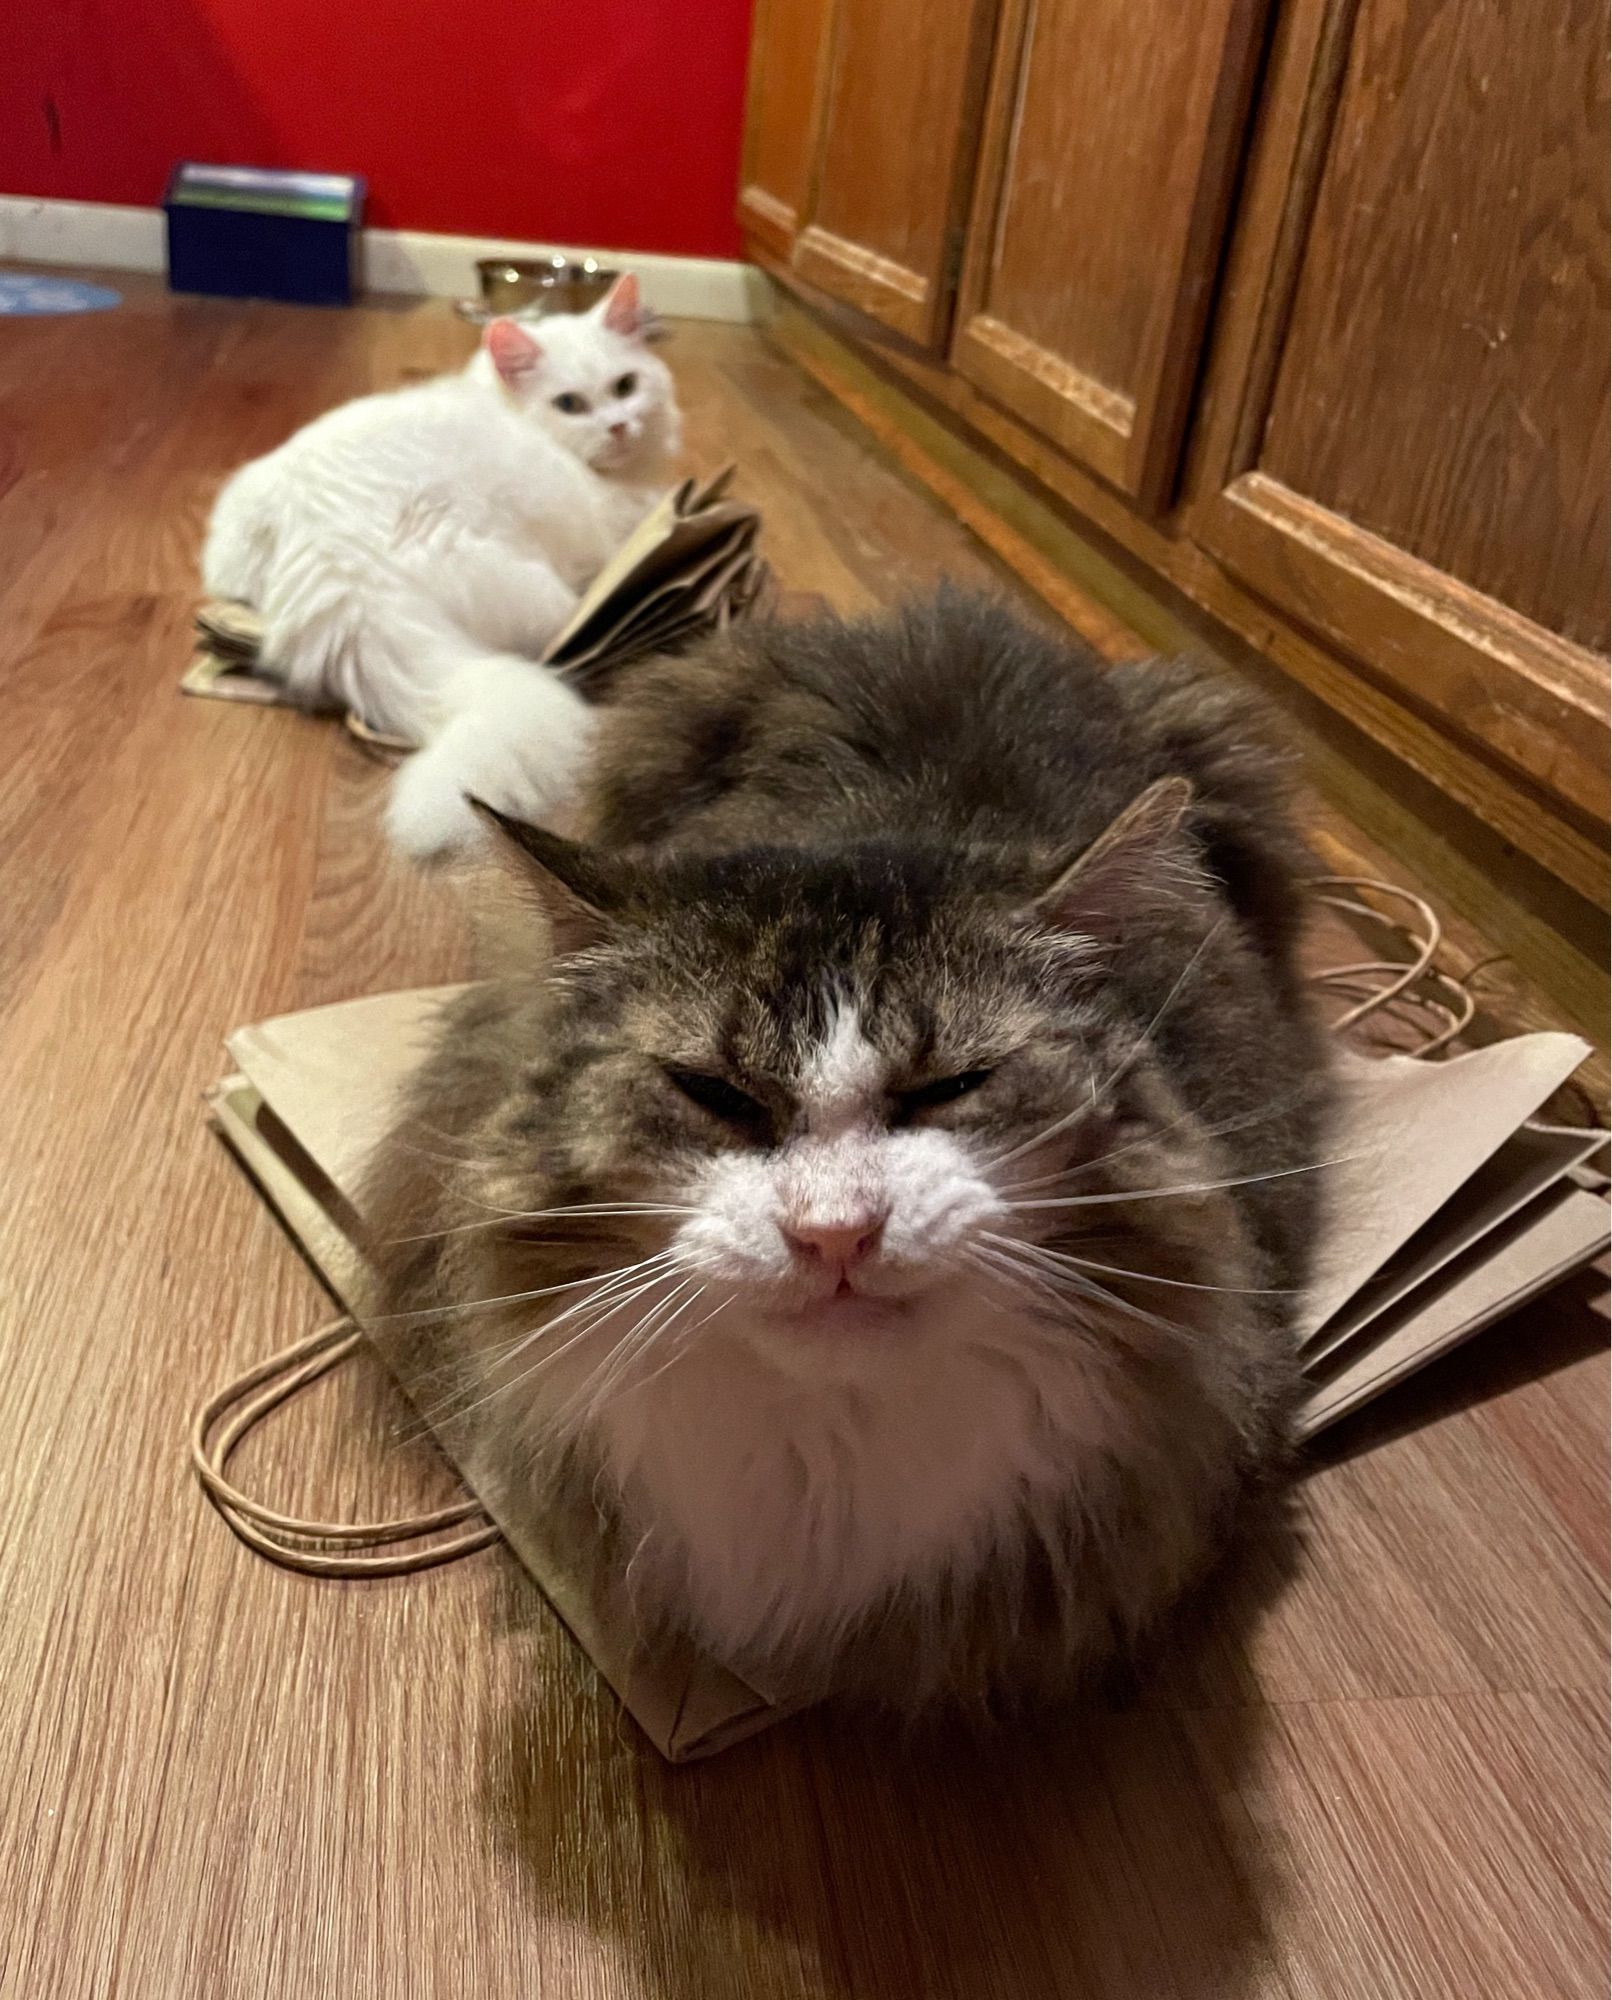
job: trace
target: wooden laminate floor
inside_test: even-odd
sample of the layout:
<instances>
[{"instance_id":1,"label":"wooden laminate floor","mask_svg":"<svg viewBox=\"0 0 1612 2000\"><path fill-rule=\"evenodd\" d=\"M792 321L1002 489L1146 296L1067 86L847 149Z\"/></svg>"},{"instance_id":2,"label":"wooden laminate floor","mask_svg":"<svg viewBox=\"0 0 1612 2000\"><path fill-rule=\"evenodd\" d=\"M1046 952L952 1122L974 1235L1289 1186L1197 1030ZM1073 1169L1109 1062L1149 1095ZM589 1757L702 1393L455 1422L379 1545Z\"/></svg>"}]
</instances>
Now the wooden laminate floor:
<instances>
[{"instance_id":1,"label":"wooden laminate floor","mask_svg":"<svg viewBox=\"0 0 1612 2000\"><path fill-rule=\"evenodd\" d=\"M365 1586L308 1581L256 1561L200 1503L184 1463L185 1418L206 1390L323 1316L321 1292L201 1118L224 1031L248 1018L457 972L461 935L447 892L383 857L373 822L384 774L320 721L179 698L200 523L218 476L333 401L455 360L467 336L441 305L326 313L189 301L136 284L116 315L0 323L0 1954L4 2000L458 2000L852 2000L1354 2000L1565 2000L1606 1992L1606 1364L1594 1278L1568 1287L1333 1437L1302 1491L1311 1539L1285 1589L1246 1571L1134 1702L992 1741L891 1740L865 1725L809 1716L705 1766L668 1770L636 1738L555 1622L497 1550L432 1575ZM684 328L673 345L698 459L739 458L786 586L869 605L941 571L988 573L965 534L870 454L855 429L746 329ZM443 1490L379 1373L356 1367L252 1448L243 1468L257 1488L310 1508L374 1515Z\"/></svg>"}]
</instances>

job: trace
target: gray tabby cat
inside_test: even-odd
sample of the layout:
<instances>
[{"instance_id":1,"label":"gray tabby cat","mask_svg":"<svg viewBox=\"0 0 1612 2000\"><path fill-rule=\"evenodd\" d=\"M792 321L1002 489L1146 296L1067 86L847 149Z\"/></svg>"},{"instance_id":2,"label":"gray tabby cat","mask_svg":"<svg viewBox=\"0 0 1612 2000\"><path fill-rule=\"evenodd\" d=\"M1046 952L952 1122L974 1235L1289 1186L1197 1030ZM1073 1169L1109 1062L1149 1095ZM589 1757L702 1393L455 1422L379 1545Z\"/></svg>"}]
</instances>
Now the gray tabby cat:
<instances>
[{"instance_id":1,"label":"gray tabby cat","mask_svg":"<svg viewBox=\"0 0 1612 2000\"><path fill-rule=\"evenodd\" d=\"M1284 769L1242 697L1177 665L1101 666L986 602L948 594L889 620L756 627L630 677L601 727L583 845L501 818L510 853L551 924L518 918L502 976L451 1006L376 1186L395 1312L421 1312L432 1357L497 1441L502 1464L556 1507L582 1493L602 1511L628 1612L648 1642L675 1631L781 1699L842 1692L911 1710L940 1701L1055 1694L1148 1632L1221 1550L1243 1500L1283 1468L1296 1378L1291 1308L1317 1225L1329 1069L1294 968L1301 849L1284 808Z\"/></svg>"}]
</instances>

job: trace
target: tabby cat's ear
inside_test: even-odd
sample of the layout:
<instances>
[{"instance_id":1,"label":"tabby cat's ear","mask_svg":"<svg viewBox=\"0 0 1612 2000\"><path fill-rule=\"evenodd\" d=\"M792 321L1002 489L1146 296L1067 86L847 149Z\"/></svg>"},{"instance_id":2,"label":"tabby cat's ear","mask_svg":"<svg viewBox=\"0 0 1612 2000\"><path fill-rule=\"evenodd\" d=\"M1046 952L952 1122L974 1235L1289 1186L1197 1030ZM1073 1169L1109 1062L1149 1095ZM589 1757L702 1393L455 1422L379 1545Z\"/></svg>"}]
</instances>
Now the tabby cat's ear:
<instances>
[{"instance_id":1,"label":"tabby cat's ear","mask_svg":"<svg viewBox=\"0 0 1612 2000\"><path fill-rule=\"evenodd\" d=\"M469 795L466 801L490 830L521 887L534 895L551 923L556 952L565 953L584 949L611 930L617 891L609 869L592 849L502 812Z\"/></svg>"},{"instance_id":2,"label":"tabby cat's ear","mask_svg":"<svg viewBox=\"0 0 1612 2000\"><path fill-rule=\"evenodd\" d=\"M1118 937L1127 924L1160 905L1203 893L1205 879L1184 822L1194 797L1188 780L1176 776L1157 781L1137 797L1107 828L1062 869L1034 901L1033 914L1051 927L1106 939Z\"/></svg>"}]
</instances>

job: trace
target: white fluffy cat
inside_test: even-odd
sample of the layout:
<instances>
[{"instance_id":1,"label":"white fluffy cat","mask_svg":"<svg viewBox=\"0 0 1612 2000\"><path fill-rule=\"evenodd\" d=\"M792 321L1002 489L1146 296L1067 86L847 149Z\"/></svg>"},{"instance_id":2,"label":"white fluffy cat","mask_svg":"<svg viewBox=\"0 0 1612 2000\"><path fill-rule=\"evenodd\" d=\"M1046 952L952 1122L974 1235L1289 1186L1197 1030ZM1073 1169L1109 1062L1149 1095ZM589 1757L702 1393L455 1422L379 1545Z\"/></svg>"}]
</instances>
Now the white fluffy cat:
<instances>
[{"instance_id":1,"label":"white fluffy cat","mask_svg":"<svg viewBox=\"0 0 1612 2000\"><path fill-rule=\"evenodd\" d=\"M564 805L592 731L592 711L575 691L535 661L601 567L665 490L681 432L670 372L645 346L637 282L630 274L588 315L550 317L535 326L497 319L464 372L354 401L321 417L226 482L213 512L201 563L207 592L253 604L265 620L264 665L302 705L352 710L370 725L424 745L398 772L386 818L393 840L412 853L430 855L477 837L465 792L529 820L549 822Z\"/></svg>"}]
</instances>

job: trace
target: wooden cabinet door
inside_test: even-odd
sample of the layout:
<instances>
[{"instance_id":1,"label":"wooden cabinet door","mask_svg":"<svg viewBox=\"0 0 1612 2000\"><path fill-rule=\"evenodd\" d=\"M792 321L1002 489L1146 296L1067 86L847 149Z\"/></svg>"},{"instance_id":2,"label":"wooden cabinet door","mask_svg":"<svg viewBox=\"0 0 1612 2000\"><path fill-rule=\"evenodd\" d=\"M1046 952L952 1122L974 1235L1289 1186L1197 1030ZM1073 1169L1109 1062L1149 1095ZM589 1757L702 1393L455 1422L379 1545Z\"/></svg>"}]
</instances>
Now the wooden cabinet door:
<instances>
[{"instance_id":1,"label":"wooden cabinet door","mask_svg":"<svg viewBox=\"0 0 1612 2000\"><path fill-rule=\"evenodd\" d=\"M810 222L795 244L793 267L808 281L924 346L942 341L950 312L996 11L995 0L837 0Z\"/></svg>"},{"instance_id":2,"label":"wooden cabinet door","mask_svg":"<svg viewBox=\"0 0 1612 2000\"><path fill-rule=\"evenodd\" d=\"M817 117L830 28L831 0L757 0L752 35L745 138L739 205L741 223L767 251L781 258L788 258L806 208L818 130Z\"/></svg>"},{"instance_id":3,"label":"wooden cabinet door","mask_svg":"<svg viewBox=\"0 0 1612 2000\"><path fill-rule=\"evenodd\" d=\"M1173 478L1259 50L1265 0L1007 0L998 42L953 353L955 367L978 387L1118 487L1153 504L1165 498Z\"/></svg>"},{"instance_id":4,"label":"wooden cabinet door","mask_svg":"<svg viewBox=\"0 0 1612 2000\"><path fill-rule=\"evenodd\" d=\"M1608 792L1608 289L1606 0L1295 0L1278 39L1228 285L1227 372L1238 387L1218 419L1225 446L1190 530L1248 585L1327 638L1382 688L1527 783L1564 818L1564 875L1605 901L1604 859L1565 826L1604 827Z\"/></svg>"}]
</instances>

